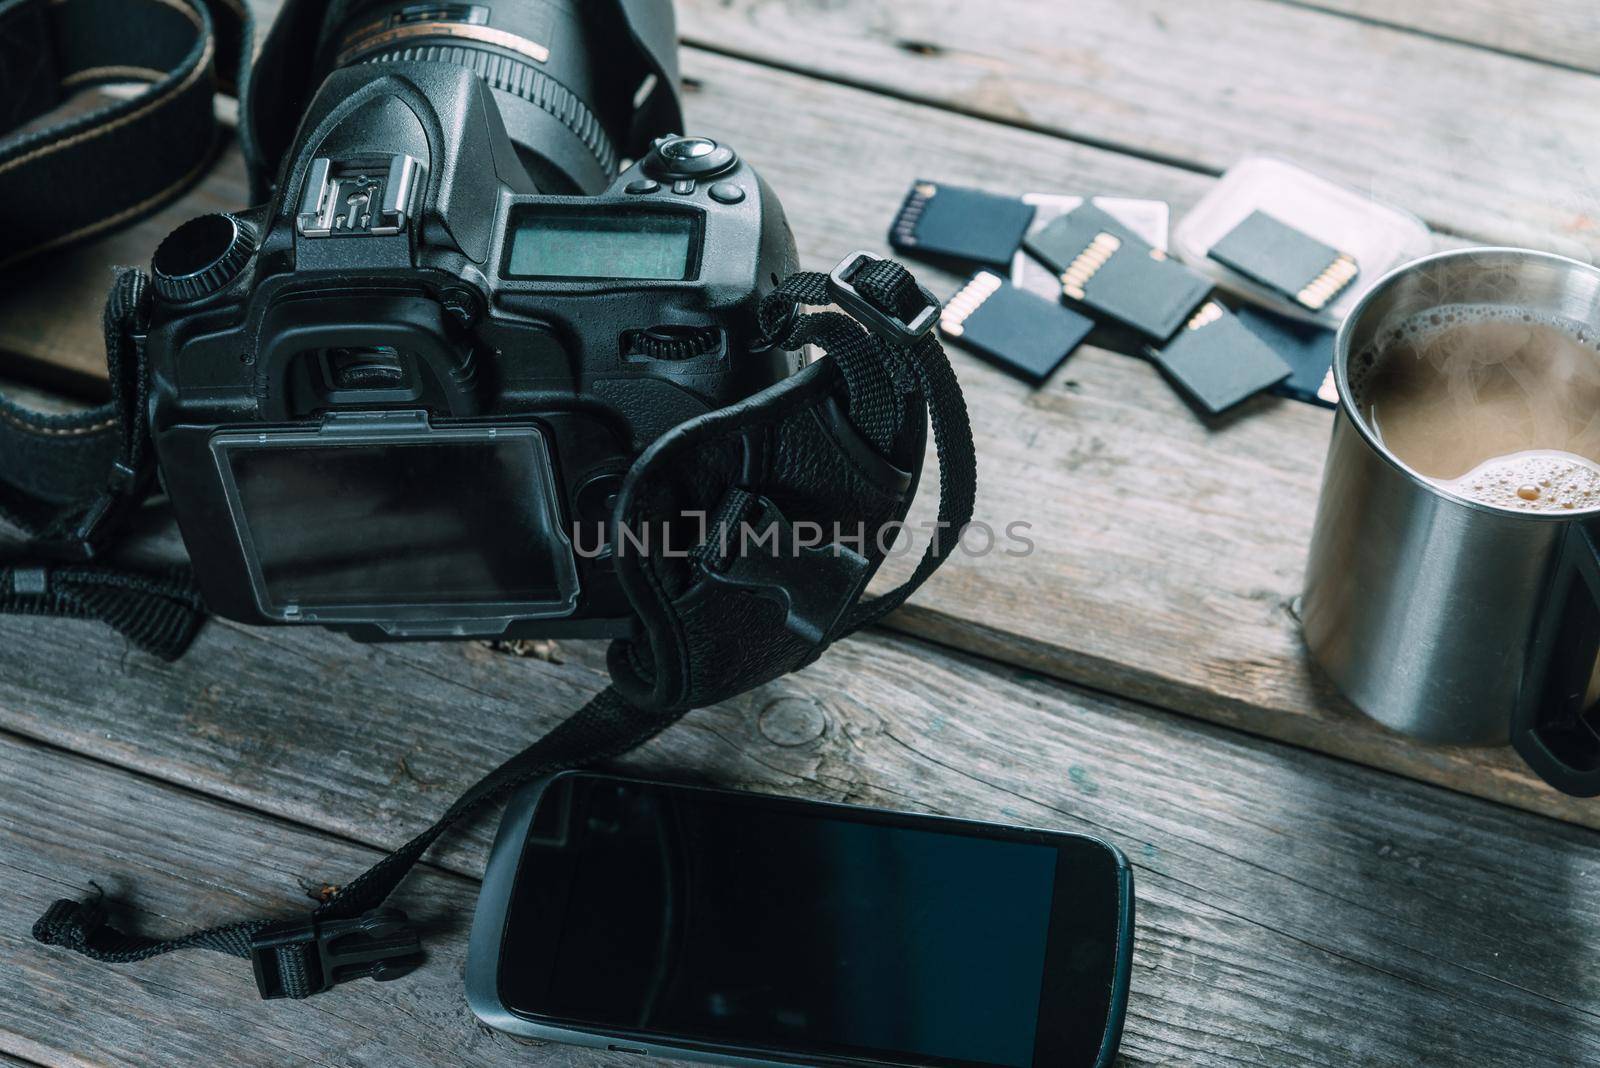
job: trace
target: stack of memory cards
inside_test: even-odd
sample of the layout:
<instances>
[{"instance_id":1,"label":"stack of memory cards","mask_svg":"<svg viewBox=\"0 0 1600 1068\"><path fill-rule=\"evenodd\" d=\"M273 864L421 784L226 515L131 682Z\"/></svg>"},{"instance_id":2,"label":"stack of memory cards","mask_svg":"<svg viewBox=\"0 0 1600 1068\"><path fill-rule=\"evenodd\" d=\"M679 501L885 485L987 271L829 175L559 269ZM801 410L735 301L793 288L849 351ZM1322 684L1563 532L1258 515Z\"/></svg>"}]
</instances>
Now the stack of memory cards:
<instances>
[{"instance_id":1,"label":"stack of memory cards","mask_svg":"<svg viewBox=\"0 0 1600 1068\"><path fill-rule=\"evenodd\" d=\"M1010 372L1034 384L1042 383L1087 336L1095 324L1082 314L1016 286L1001 273L1009 267L1034 219L1036 206L1021 199L923 181L914 182L891 225L890 242L894 249L958 271L981 267L946 306L940 320L943 333Z\"/></svg>"},{"instance_id":2,"label":"stack of memory cards","mask_svg":"<svg viewBox=\"0 0 1600 1068\"><path fill-rule=\"evenodd\" d=\"M1337 402L1331 386L1332 332L1255 308L1236 315L1212 296L1212 281L1165 254L1167 207L1162 202L1103 197L1090 199L1042 194L1012 197L920 180L913 185L891 227L890 242L898 251L940 264L977 270L947 304L940 321L944 335L1035 384L1043 382L1097 326L1113 343L1129 341L1150 357L1191 403L1208 414L1218 414L1265 389L1320 405ZM1216 259L1310 308L1320 308L1348 286L1357 273L1355 260L1263 213L1255 213L1211 249Z\"/></svg>"}]
</instances>

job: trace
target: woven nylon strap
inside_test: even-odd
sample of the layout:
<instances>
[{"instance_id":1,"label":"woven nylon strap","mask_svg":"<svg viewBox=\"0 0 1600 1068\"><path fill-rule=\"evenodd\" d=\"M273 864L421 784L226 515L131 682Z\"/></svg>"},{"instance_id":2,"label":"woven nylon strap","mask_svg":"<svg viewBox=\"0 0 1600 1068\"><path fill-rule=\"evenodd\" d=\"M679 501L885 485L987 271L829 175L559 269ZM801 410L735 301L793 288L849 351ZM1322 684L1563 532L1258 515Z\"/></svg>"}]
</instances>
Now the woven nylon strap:
<instances>
[{"instance_id":1,"label":"woven nylon strap","mask_svg":"<svg viewBox=\"0 0 1600 1068\"><path fill-rule=\"evenodd\" d=\"M0 252L0 273L42 252L81 241L144 216L179 196L210 165L219 139L213 101L217 91L241 92L247 75L252 22L241 0L0 0L0 226L7 238ZM150 311L146 280L136 270L119 271L104 313L111 401L92 410L68 415L42 415L0 397L0 517L27 537L23 558L0 562L0 611L104 620L141 648L171 660L185 649L202 619L198 594L182 570L147 574L120 570L100 560L123 519L143 500L155 471L148 438L144 334ZM73 96L97 85L131 82L148 85L138 96L113 99L54 123L49 115Z\"/></svg>"},{"instance_id":2,"label":"woven nylon strap","mask_svg":"<svg viewBox=\"0 0 1600 1068\"><path fill-rule=\"evenodd\" d=\"M105 902L57 900L34 925L34 938L109 963L129 963L187 947L251 958L262 997L304 998L353 977L395 978L421 962L420 944L404 927L404 914L381 907L430 847L461 820L538 777L616 757L638 746L678 720L693 703L655 710L637 709L609 687L572 716L478 781L429 827L344 886L310 916L286 921L250 920L231 922L169 938L153 938L123 932L106 924ZM963 399L943 349L931 332L903 347L867 330L846 314L830 311L798 314L800 307L831 301L827 274L792 275L765 298L760 315L775 344L788 349L815 342L838 364L852 423L875 443L884 444L897 433L906 406L900 400L920 392L928 411L941 468L939 520L956 535L971 517L976 475L970 429ZM892 261L877 261L856 279L857 288L875 307L908 322L926 301L908 273ZM935 539L911 578L889 594L856 605L841 633L869 624L903 602L951 551L957 539ZM355 947L342 956L336 947L342 938Z\"/></svg>"},{"instance_id":3,"label":"woven nylon strap","mask_svg":"<svg viewBox=\"0 0 1600 1068\"><path fill-rule=\"evenodd\" d=\"M825 311L794 316L800 306L828 304L832 299L828 275L804 271L789 277L764 299L761 311L763 329L771 333L792 319L778 344L788 350L815 343L837 362L848 392L850 421L883 452L899 430L898 420L905 408L894 399L918 388L926 403L940 469L940 497L936 532L912 576L895 590L855 605L835 639L874 623L905 602L956 548L960 532L971 518L975 504L976 462L969 418L956 376L935 333L929 331L905 349L890 343L841 312ZM908 270L893 260L874 260L854 278L855 287L878 308L908 323L921 309L925 299Z\"/></svg>"},{"instance_id":4,"label":"woven nylon strap","mask_svg":"<svg viewBox=\"0 0 1600 1068\"><path fill-rule=\"evenodd\" d=\"M87 902L57 900L33 926L34 939L73 950L95 960L110 963L132 963L180 949L201 948L243 958L251 958L253 944L271 940L275 930L314 930L317 925L355 916L386 899L436 839L462 819L483 806L503 798L512 789L544 774L621 755L651 738L682 715L651 715L632 709L608 688L554 729L492 771L460 797L438 821L362 874L316 911L312 922L253 920L236 921L161 940L125 933L105 924L105 904L98 894ZM315 940L289 939L273 947L270 974L277 980L269 995L300 999L333 985L336 977L324 975L314 954Z\"/></svg>"},{"instance_id":5,"label":"woven nylon strap","mask_svg":"<svg viewBox=\"0 0 1600 1068\"><path fill-rule=\"evenodd\" d=\"M213 101L219 88L238 93L247 74L252 24L243 0L0 0L0 231L7 235L0 257L0 271L43 251L78 242L143 216L176 198L207 170L219 141ZM43 118L81 90L106 83L147 83L140 95L111 101L62 121L47 123ZM248 142L240 144L249 160L254 154Z\"/></svg>"},{"instance_id":6,"label":"woven nylon strap","mask_svg":"<svg viewBox=\"0 0 1600 1068\"><path fill-rule=\"evenodd\" d=\"M0 517L28 539L16 558L0 561L0 612L96 619L107 623L140 648L170 661L186 649L204 617L199 595L186 568L147 573L119 568L100 559L115 539L126 516L142 502L154 477L154 459L147 426L147 372L144 334L151 309L146 278L134 269L119 271L105 307L104 321L110 401L86 412L54 416L31 411L0 397Z\"/></svg>"}]
</instances>

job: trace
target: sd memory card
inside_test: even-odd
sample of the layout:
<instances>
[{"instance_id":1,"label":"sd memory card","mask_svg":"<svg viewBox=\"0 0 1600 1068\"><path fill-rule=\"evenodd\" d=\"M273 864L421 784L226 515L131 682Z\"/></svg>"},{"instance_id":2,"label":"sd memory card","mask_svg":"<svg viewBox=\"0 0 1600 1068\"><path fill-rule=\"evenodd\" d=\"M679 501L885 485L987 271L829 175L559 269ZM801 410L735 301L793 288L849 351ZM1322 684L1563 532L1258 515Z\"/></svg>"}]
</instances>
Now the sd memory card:
<instances>
[{"instance_id":1,"label":"sd memory card","mask_svg":"<svg viewBox=\"0 0 1600 1068\"><path fill-rule=\"evenodd\" d=\"M1358 274L1357 261L1348 254L1323 243L1258 209L1253 212L1209 248L1208 255L1226 266L1313 311L1319 311L1348 286Z\"/></svg>"},{"instance_id":2,"label":"sd memory card","mask_svg":"<svg viewBox=\"0 0 1600 1068\"><path fill-rule=\"evenodd\" d=\"M1332 369L1335 346L1335 331L1316 324L1304 322L1246 305L1235 313L1245 327L1268 344L1293 369L1290 377L1272 389L1274 393L1323 407L1338 407L1338 395Z\"/></svg>"},{"instance_id":3,"label":"sd memory card","mask_svg":"<svg viewBox=\"0 0 1600 1068\"><path fill-rule=\"evenodd\" d=\"M1292 368L1216 301L1207 301L1163 349L1149 349L1150 356L1185 395L1211 415L1219 414L1248 398L1287 379Z\"/></svg>"},{"instance_id":4,"label":"sd memory card","mask_svg":"<svg viewBox=\"0 0 1600 1068\"><path fill-rule=\"evenodd\" d=\"M952 260L1003 268L1008 266L1033 217L1035 208L1017 198L919 180L910 189L890 228L889 242L897 251L935 260Z\"/></svg>"},{"instance_id":5,"label":"sd memory card","mask_svg":"<svg viewBox=\"0 0 1600 1068\"><path fill-rule=\"evenodd\" d=\"M1025 249L1058 273L1064 296L1095 313L1131 327L1159 342L1169 338L1211 291L1210 281L1172 260L1093 205L1084 205L1058 218L1025 240Z\"/></svg>"},{"instance_id":6,"label":"sd memory card","mask_svg":"<svg viewBox=\"0 0 1600 1068\"><path fill-rule=\"evenodd\" d=\"M1092 321L1068 308L1018 288L991 271L979 271L947 303L941 315L940 328L945 335L1035 385L1043 382L1082 342L1094 325Z\"/></svg>"},{"instance_id":7,"label":"sd memory card","mask_svg":"<svg viewBox=\"0 0 1600 1068\"><path fill-rule=\"evenodd\" d=\"M1169 207L1165 201L1104 196L1088 198L1074 195L1043 193L1026 193L1021 199L1036 209L1028 234L1037 233L1054 220L1086 203L1104 212L1155 248L1165 250L1167 246ZM1054 301L1061 300L1061 286L1058 274L1023 248L1017 251L1012 259L1010 281L1018 287Z\"/></svg>"}]
</instances>

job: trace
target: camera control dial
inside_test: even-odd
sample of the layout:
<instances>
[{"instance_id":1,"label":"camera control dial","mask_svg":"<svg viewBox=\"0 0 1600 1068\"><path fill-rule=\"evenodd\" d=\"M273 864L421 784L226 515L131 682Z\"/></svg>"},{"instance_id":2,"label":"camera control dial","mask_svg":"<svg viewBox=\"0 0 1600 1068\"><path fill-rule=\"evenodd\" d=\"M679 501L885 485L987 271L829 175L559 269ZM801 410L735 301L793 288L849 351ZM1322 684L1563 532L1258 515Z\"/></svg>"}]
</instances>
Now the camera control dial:
<instances>
[{"instance_id":1,"label":"camera control dial","mask_svg":"<svg viewBox=\"0 0 1600 1068\"><path fill-rule=\"evenodd\" d=\"M243 223L228 214L214 213L189 220L166 237L158 247L152 261L152 278L155 289L166 301L185 302L198 300L220 290L238 275L257 247L255 237Z\"/></svg>"}]
</instances>

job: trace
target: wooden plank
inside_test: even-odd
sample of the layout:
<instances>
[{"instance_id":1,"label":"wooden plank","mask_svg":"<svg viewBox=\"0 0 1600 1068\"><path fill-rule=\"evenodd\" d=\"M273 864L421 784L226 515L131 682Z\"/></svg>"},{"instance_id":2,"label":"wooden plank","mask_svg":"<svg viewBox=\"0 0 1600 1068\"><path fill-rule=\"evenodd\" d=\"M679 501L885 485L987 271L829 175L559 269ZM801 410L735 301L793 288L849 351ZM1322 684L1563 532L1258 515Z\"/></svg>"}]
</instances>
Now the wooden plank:
<instances>
[{"instance_id":1,"label":"wooden plank","mask_svg":"<svg viewBox=\"0 0 1600 1068\"><path fill-rule=\"evenodd\" d=\"M1586 174L1600 162L1600 114L1591 105L1600 86L1591 76L1298 6L1249 0L1112 0L889 3L843 0L823 5L785 0L686 0L678 5L681 32L695 45L1218 173L1245 155L1273 153L1410 209L1451 232L1496 242L1529 244L1590 258L1600 247L1600 231ZM1016 157L986 145L997 184L1007 186ZM805 105L783 96L780 107L785 119Z\"/></svg>"},{"instance_id":2,"label":"wooden plank","mask_svg":"<svg viewBox=\"0 0 1600 1068\"><path fill-rule=\"evenodd\" d=\"M806 672L690 718L623 762L638 773L705 778L723 785L1101 833L1122 845L1138 868L1139 920L1128 1064L1588 1064L1600 1056L1600 978L1584 955L1600 934L1600 901L1587 887L1600 865L1600 835L1358 767L942 653L907 639L876 636L844 642ZM19 830L0 843L23 875L4 903L2 967L24 969L26 998L0 1011L26 1043L71 1043L47 1014L70 993L113 1030L93 1060L162 1019L158 1041L234 1049L229 1030L261 1043L308 1018L332 1028L328 1061L394 1059L377 1034L391 1023L420 1048L400 1063L425 1062L466 1035L474 1041L458 1059L493 1060L500 1048L472 1032L459 996L459 944L468 888L432 875L404 891L399 904L444 926L429 969L389 987L357 986L278 1016L238 992L247 979L192 954L123 973L77 963L17 939L38 906L92 877L119 891L133 889L149 925L171 925L262 908L293 908L302 882L341 881L366 863L348 842L395 843L427 822L488 765L560 719L603 675L599 645L563 644L558 663L508 657L469 643L364 647L316 631L208 627L193 655L173 666L125 650L122 641L91 625L6 618L0 633L0 727L249 807L258 817L51 752L29 750L9 769L0 753L0 819ZM476 874L487 824L439 859L447 870ZM17 1050L41 1060L62 1059L70 1046ZM75 653L56 673L41 671L67 642ZM339 836L310 839L282 818Z\"/></svg>"},{"instance_id":3,"label":"wooden plank","mask_svg":"<svg viewBox=\"0 0 1600 1068\"><path fill-rule=\"evenodd\" d=\"M1411 776L1592 826L1600 826L1600 804L1566 797L1542 785L1509 750L1432 746L1405 740L1359 715L1329 686L1304 649L1292 603L1300 592L1330 415L1293 402L1262 399L1219 427L1196 421L1152 370L1125 357L1089 349L1045 387L1035 393L968 359L959 364L981 456L977 517L1001 532L1014 520L1030 523L1031 555L956 556L891 624L953 646ZM932 501L923 500L917 510L926 519Z\"/></svg>"},{"instance_id":4,"label":"wooden plank","mask_svg":"<svg viewBox=\"0 0 1600 1068\"><path fill-rule=\"evenodd\" d=\"M1588 0L1407 0L1402 4L1387 3L1382 0L1288 0L1293 3L1451 39L1544 62L1566 65L1585 71L1600 72L1597 47L1600 43L1600 9Z\"/></svg>"},{"instance_id":5,"label":"wooden plank","mask_svg":"<svg viewBox=\"0 0 1600 1068\"><path fill-rule=\"evenodd\" d=\"M207 916L290 915L310 905L304 889L332 871L357 870L377 857L375 851L239 810L76 757L3 735L0 740L0 866L7 878L0 906L0 1049L40 1064L309 1064L342 1065L505 1064L600 1065L606 1057L568 1047L525 1044L479 1026L464 1005L460 978L474 881L427 870L407 884L405 907L430 930L428 964L414 975L388 983L360 982L331 995L298 1002L259 1002L247 962L210 952L186 951L131 967L105 965L35 943L28 933L39 912L56 897L81 897L93 879L124 906L112 918L144 930L178 931Z\"/></svg>"},{"instance_id":6,"label":"wooden plank","mask_svg":"<svg viewBox=\"0 0 1600 1068\"><path fill-rule=\"evenodd\" d=\"M1426 747L1401 740L1340 704L1309 666L1287 605L1297 595L1329 425L1328 413L1291 402L1263 399L1214 427L1200 423L1144 361L1086 348L1042 389L1032 391L960 353L954 354L973 416L980 460L979 518L1001 532L1013 521L1031 522L1035 551L1028 557L954 558L895 623L951 645L1566 819L1600 826L1600 803L1569 799L1542 786L1510 753ZM1004 126L810 80L713 55L689 54L695 126L739 146L781 193L808 264L826 267L854 248L879 247L886 222L906 185L919 174L1014 189L1058 189L1170 198L1180 212L1208 181L1191 173ZM833 165L840 144L873 144L869 164L846 175ZM808 102L775 126L768 102L775 99ZM940 292L950 292L954 279L926 270ZM34 321L47 332L64 328L48 317Z\"/></svg>"},{"instance_id":7,"label":"wooden plank","mask_svg":"<svg viewBox=\"0 0 1600 1068\"><path fill-rule=\"evenodd\" d=\"M1313 670L1288 607L1298 593L1331 420L1328 412L1291 401L1258 398L1222 422L1201 423L1146 362L1088 347L1036 391L957 351L954 355L974 425L980 469L977 517L1002 533L1013 521L1031 523L1031 555L956 556L892 624L947 644L1566 819L1600 826L1600 803L1564 797L1544 786L1508 751L1422 746L1402 740L1351 710ZM1204 181L1166 168L924 108L902 123L904 104L856 93L835 102L771 130L766 104L779 86L745 94L750 68L733 60L702 56L693 69L699 87L690 100L715 117L707 131L741 145L782 194L807 261L828 265L880 232L901 191L920 173L956 181L993 181L991 144L1018 166L1006 179L1015 191L1044 188L1070 174L1079 190L1112 189L1171 198L1180 209ZM874 143L874 165L851 176L847 198L816 172L838 143ZM914 517L932 519L933 493L926 493ZM918 268L947 294L955 280ZM891 579L908 573L914 554L889 569ZM824 88L813 84L813 99L827 105Z\"/></svg>"}]
</instances>

